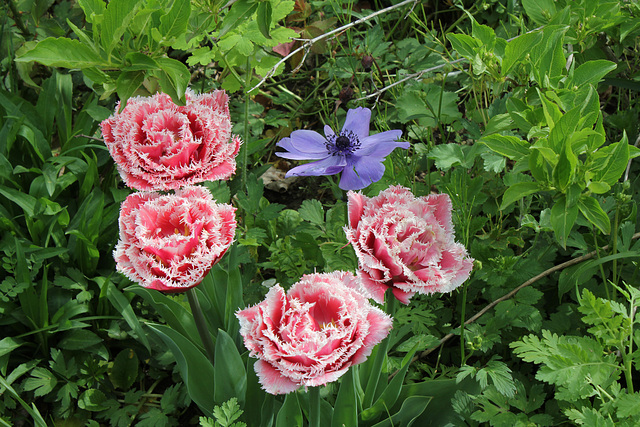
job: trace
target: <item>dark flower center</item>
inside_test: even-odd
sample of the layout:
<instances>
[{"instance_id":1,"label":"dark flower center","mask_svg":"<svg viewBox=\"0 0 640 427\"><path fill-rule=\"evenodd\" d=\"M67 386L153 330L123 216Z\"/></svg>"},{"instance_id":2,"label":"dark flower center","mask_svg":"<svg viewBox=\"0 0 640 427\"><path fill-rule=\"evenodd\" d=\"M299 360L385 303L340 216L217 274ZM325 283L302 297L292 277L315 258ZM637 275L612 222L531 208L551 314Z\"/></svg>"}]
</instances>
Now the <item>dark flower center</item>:
<instances>
[{"instance_id":1,"label":"dark flower center","mask_svg":"<svg viewBox=\"0 0 640 427\"><path fill-rule=\"evenodd\" d=\"M347 130L343 130L339 135L335 135L328 139L325 145L326 145L328 152L332 155L340 155L345 156L351 154L361 146L358 138L356 134L351 131Z\"/></svg>"},{"instance_id":2,"label":"dark flower center","mask_svg":"<svg viewBox=\"0 0 640 427\"><path fill-rule=\"evenodd\" d=\"M343 150L349 147L350 143L349 139L345 136L341 135L336 139L335 144L336 148L340 150Z\"/></svg>"}]
</instances>

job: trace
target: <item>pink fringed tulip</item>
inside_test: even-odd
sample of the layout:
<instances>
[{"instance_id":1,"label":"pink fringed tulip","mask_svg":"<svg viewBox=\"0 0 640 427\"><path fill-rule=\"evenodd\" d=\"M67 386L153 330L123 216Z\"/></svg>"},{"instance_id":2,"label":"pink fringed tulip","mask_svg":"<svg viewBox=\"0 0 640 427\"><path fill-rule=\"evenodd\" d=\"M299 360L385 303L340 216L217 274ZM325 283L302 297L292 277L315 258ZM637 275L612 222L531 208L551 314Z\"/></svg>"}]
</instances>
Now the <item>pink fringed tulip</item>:
<instances>
[{"instance_id":1,"label":"pink fringed tulip","mask_svg":"<svg viewBox=\"0 0 640 427\"><path fill-rule=\"evenodd\" d=\"M209 180L228 179L236 170L235 158L241 143L239 137L231 135L231 124L228 106L228 97L224 91L215 91L211 93L198 95L189 90L186 93L186 106L176 106L168 95L159 93L147 98L141 97L130 98L122 112L116 113L101 123L102 133L106 144L126 185L134 189L147 191L162 190L171 190Z\"/></svg>"},{"instance_id":2,"label":"pink fringed tulip","mask_svg":"<svg viewBox=\"0 0 640 427\"><path fill-rule=\"evenodd\" d=\"M373 199L356 192L348 192L348 204L349 226L345 228L347 238L354 248L359 260L359 275L365 288L369 291L376 302L383 303L385 291L390 288L397 299L406 305L415 293L428 294L436 292L450 292L460 285L469 277L473 262L463 245L454 241L454 233L451 217L452 204L448 194L436 194L416 198L406 187L394 186L383 191Z\"/></svg>"},{"instance_id":3,"label":"pink fringed tulip","mask_svg":"<svg viewBox=\"0 0 640 427\"><path fill-rule=\"evenodd\" d=\"M192 186L177 190L175 194L163 195L152 192L139 192L129 195L122 205L119 219L120 239L114 252L117 270L144 287L171 293L184 291L199 284L216 262L221 258L232 243L236 227L235 208L229 205L216 203L208 189L198 186Z\"/></svg>"},{"instance_id":4,"label":"pink fringed tulip","mask_svg":"<svg viewBox=\"0 0 640 427\"><path fill-rule=\"evenodd\" d=\"M374 346L386 337L392 325L392 319L379 309L371 305L359 290L360 285L353 273L341 272L304 275L287 293L278 285L271 288L264 301L256 305L237 312L245 345L250 350L251 356L260 358L255 364L255 370L264 389L270 394L282 394L294 391L301 386L319 386L336 380L352 366L364 362L370 354Z\"/></svg>"}]
</instances>

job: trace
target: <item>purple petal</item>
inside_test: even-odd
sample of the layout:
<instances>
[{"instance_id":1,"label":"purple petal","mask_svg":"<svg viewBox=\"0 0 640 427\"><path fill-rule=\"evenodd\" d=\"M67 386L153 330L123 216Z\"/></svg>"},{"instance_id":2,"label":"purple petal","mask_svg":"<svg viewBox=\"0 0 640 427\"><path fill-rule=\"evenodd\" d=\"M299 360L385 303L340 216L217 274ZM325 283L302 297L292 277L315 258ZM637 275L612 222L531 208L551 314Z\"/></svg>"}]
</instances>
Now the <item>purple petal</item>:
<instances>
[{"instance_id":1,"label":"purple petal","mask_svg":"<svg viewBox=\"0 0 640 427\"><path fill-rule=\"evenodd\" d=\"M351 164L344 168L339 185L340 188L344 190L358 190L366 187L382 178L385 168L382 163L383 159L368 157L366 158L358 158L351 166Z\"/></svg>"},{"instance_id":2,"label":"purple petal","mask_svg":"<svg viewBox=\"0 0 640 427\"><path fill-rule=\"evenodd\" d=\"M332 129L329 125L325 125L324 128L324 132L327 139L330 139L334 137L335 135L334 131Z\"/></svg>"},{"instance_id":3,"label":"purple petal","mask_svg":"<svg viewBox=\"0 0 640 427\"><path fill-rule=\"evenodd\" d=\"M402 136L402 131L398 130L391 130L372 135L360 141L361 145L356 154L360 157L368 156L379 157L384 157L391 153L396 148L408 149L410 145L408 142L400 141L395 141Z\"/></svg>"},{"instance_id":4,"label":"purple petal","mask_svg":"<svg viewBox=\"0 0 640 427\"><path fill-rule=\"evenodd\" d=\"M295 167L291 169L286 173L286 177L295 176L309 176L332 175L341 172L347 163L343 156L329 156L327 158Z\"/></svg>"},{"instance_id":5,"label":"purple petal","mask_svg":"<svg viewBox=\"0 0 640 427\"><path fill-rule=\"evenodd\" d=\"M314 131L306 130L296 130L287 138L283 138L279 143L275 144L288 150L292 147L299 152L305 152L316 153L322 151L326 151L326 139L320 134Z\"/></svg>"},{"instance_id":6,"label":"purple petal","mask_svg":"<svg viewBox=\"0 0 640 427\"><path fill-rule=\"evenodd\" d=\"M356 134L360 140L361 140L369 136L369 127L371 116L371 110L367 108L360 107L348 110L346 119L341 132L350 131Z\"/></svg>"}]
</instances>

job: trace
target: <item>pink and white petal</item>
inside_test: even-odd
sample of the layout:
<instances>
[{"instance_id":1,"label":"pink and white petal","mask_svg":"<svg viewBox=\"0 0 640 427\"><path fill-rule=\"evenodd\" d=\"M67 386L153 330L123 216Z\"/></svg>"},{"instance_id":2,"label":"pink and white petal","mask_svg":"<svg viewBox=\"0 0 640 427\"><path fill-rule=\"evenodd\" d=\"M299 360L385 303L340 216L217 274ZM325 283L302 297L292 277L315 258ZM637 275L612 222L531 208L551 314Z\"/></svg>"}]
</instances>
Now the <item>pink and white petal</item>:
<instances>
[{"instance_id":1,"label":"pink and white petal","mask_svg":"<svg viewBox=\"0 0 640 427\"><path fill-rule=\"evenodd\" d=\"M270 364L262 360L258 360L254 365L254 369L258 377L260 383L265 391L271 394L285 394L296 391L301 386L284 376L275 368Z\"/></svg>"},{"instance_id":2,"label":"pink and white petal","mask_svg":"<svg viewBox=\"0 0 640 427\"><path fill-rule=\"evenodd\" d=\"M349 227L356 228L358 224L361 219L364 212L364 207L367 201L368 201L368 197L359 192L349 191L347 195L348 201L348 207Z\"/></svg>"}]
</instances>

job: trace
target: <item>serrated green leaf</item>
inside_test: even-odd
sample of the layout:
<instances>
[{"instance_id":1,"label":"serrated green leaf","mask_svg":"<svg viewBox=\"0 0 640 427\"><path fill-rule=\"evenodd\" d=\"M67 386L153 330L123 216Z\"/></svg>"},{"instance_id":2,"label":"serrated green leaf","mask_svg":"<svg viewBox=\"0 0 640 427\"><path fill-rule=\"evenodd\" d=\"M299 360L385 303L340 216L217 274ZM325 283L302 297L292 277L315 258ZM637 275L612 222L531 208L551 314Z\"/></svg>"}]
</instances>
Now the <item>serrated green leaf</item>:
<instances>
[{"instance_id":1,"label":"serrated green leaf","mask_svg":"<svg viewBox=\"0 0 640 427\"><path fill-rule=\"evenodd\" d=\"M39 397L44 396L50 393L54 389L58 382L54 374L49 371L47 368L37 367L31 371L31 376L24 381L24 389L28 391L34 391L34 396Z\"/></svg>"},{"instance_id":2,"label":"serrated green leaf","mask_svg":"<svg viewBox=\"0 0 640 427\"><path fill-rule=\"evenodd\" d=\"M578 210L578 205L568 206L566 197L563 196L557 200L551 210L550 222L559 243L565 248L568 236L577 218Z\"/></svg>"},{"instance_id":3,"label":"serrated green leaf","mask_svg":"<svg viewBox=\"0 0 640 427\"><path fill-rule=\"evenodd\" d=\"M499 209L503 210L509 206L516 201L521 199L526 196L539 192L541 188L539 184L535 182L521 182L513 185L508 188L505 192L503 196L501 204Z\"/></svg>"},{"instance_id":4,"label":"serrated green leaf","mask_svg":"<svg viewBox=\"0 0 640 427\"><path fill-rule=\"evenodd\" d=\"M457 51L460 55L468 59L472 59L476 55L477 51L481 46L480 42L476 39L468 35L462 34L456 34L450 33L445 35L452 45L453 49Z\"/></svg>"},{"instance_id":5,"label":"serrated green leaf","mask_svg":"<svg viewBox=\"0 0 640 427\"><path fill-rule=\"evenodd\" d=\"M138 8L143 4L136 0L111 0L107 5L101 25L101 43L107 54L110 55L114 47L121 42L121 37L128 28L131 21L137 12Z\"/></svg>"},{"instance_id":6,"label":"serrated green leaf","mask_svg":"<svg viewBox=\"0 0 640 427\"><path fill-rule=\"evenodd\" d=\"M303 219L317 225L324 225L324 210L321 202L315 199L308 199L303 201L298 211Z\"/></svg>"},{"instance_id":7,"label":"serrated green leaf","mask_svg":"<svg viewBox=\"0 0 640 427\"><path fill-rule=\"evenodd\" d=\"M588 221L597 227L603 234L609 234L611 230L611 221L598 202L594 197L588 196L582 196L577 203L580 211Z\"/></svg>"},{"instance_id":8,"label":"serrated green leaf","mask_svg":"<svg viewBox=\"0 0 640 427\"><path fill-rule=\"evenodd\" d=\"M105 12L106 8L105 2L101 0L78 0L78 4L82 9L85 15L87 21L94 24L101 22L102 16Z\"/></svg>"},{"instance_id":9,"label":"serrated green leaf","mask_svg":"<svg viewBox=\"0 0 640 427\"><path fill-rule=\"evenodd\" d=\"M616 64L607 60L591 60L582 64L574 70L573 77L568 84L570 86L580 87L587 84L597 85L605 75L617 68Z\"/></svg>"},{"instance_id":10,"label":"serrated green leaf","mask_svg":"<svg viewBox=\"0 0 640 427\"><path fill-rule=\"evenodd\" d=\"M483 136L478 142L483 144L493 151L507 157L512 160L519 160L529 155L529 143L515 136L508 136L496 134L485 136Z\"/></svg>"},{"instance_id":11,"label":"serrated green leaf","mask_svg":"<svg viewBox=\"0 0 640 427\"><path fill-rule=\"evenodd\" d=\"M174 0L173 4L168 13L160 17L160 22L159 31L163 39L168 41L180 36L186 32L191 12L191 0Z\"/></svg>"},{"instance_id":12,"label":"serrated green leaf","mask_svg":"<svg viewBox=\"0 0 640 427\"><path fill-rule=\"evenodd\" d=\"M254 0L237 0L231 7L228 13L226 14L221 26L218 37L221 38L232 29L240 25L257 11L259 3Z\"/></svg>"},{"instance_id":13,"label":"serrated green leaf","mask_svg":"<svg viewBox=\"0 0 640 427\"><path fill-rule=\"evenodd\" d=\"M521 35L513 40L509 41L505 49L505 53L503 59L501 72L503 76L506 76L516 64L520 64L525 56L530 54L532 48L541 42L542 38L542 32L538 31Z\"/></svg>"},{"instance_id":14,"label":"serrated green leaf","mask_svg":"<svg viewBox=\"0 0 640 427\"><path fill-rule=\"evenodd\" d=\"M39 42L34 49L28 51L15 59L16 62L28 62L35 61L47 66L54 66L72 69L82 69L92 67L101 67L107 65L106 61L89 47L85 45L78 40L74 40L62 37L60 38L54 38L50 37Z\"/></svg>"}]
</instances>

